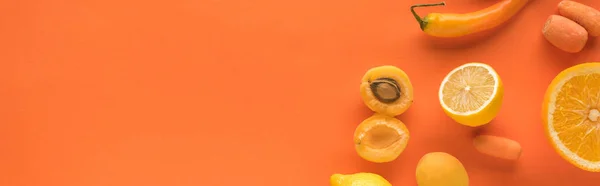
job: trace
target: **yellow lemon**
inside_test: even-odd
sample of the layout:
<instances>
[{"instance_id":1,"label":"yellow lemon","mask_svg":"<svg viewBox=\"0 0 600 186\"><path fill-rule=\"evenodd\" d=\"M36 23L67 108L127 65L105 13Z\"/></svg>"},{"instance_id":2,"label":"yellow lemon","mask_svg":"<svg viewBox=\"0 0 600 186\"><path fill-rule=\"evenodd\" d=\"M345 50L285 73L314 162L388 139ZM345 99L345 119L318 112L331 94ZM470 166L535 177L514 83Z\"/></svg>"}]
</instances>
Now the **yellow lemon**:
<instances>
[{"instance_id":1,"label":"yellow lemon","mask_svg":"<svg viewBox=\"0 0 600 186\"><path fill-rule=\"evenodd\" d=\"M552 145L559 155L572 164L584 170L595 172L600 172L600 62L591 62L573 66L562 71L553 79L546 92L542 109L542 116L544 123L545 132Z\"/></svg>"},{"instance_id":2,"label":"yellow lemon","mask_svg":"<svg viewBox=\"0 0 600 186\"><path fill-rule=\"evenodd\" d=\"M486 64L480 63L467 63L454 69L445 77L440 86L439 93L439 101L445 113L455 121L461 124L474 127L483 125L488 123L495 118L500 109L503 97L503 86L500 77L492 67Z\"/></svg>"},{"instance_id":3,"label":"yellow lemon","mask_svg":"<svg viewBox=\"0 0 600 186\"><path fill-rule=\"evenodd\" d=\"M372 173L360 172L362 173L346 174L333 174L330 178L330 185L333 186L391 186L391 182L390 184L386 179L381 176L377 174Z\"/></svg>"}]
</instances>

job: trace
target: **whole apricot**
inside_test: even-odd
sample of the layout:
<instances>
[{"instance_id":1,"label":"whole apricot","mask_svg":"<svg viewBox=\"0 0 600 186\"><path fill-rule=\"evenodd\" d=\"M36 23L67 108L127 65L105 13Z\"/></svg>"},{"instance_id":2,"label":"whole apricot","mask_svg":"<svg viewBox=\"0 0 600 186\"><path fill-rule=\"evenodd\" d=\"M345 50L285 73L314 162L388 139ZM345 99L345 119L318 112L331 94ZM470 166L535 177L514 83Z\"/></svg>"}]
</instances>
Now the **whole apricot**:
<instances>
[{"instance_id":1,"label":"whole apricot","mask_svg":"<svg viewBox=\"0 0 600 186\"><path fill-rule=\"evenodd\" d=\"M416 180L418 186L469 186L469 179L466 171L462 164L458 159L451 155L447 153L443 152L433 152L425 155L421 158L417 165L416 170Z\"/></svg>"}]
</instances>

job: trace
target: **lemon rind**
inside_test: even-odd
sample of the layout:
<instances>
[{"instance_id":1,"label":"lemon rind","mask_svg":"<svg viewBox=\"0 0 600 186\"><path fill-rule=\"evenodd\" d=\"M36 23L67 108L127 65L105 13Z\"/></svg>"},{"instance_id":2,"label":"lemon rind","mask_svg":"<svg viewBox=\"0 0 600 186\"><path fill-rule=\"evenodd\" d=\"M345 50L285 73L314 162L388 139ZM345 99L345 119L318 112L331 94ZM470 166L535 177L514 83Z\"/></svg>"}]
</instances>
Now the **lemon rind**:
<instances>
[{"instance_id":1,"label":"lemon rind","mask_svg":"<svg viewBox=\"0 0 600 186\"><path fill-rule=\"evenodd\" d=\"M438 97L441 104L444 109L451 113L455 115L467 116L476 114L480 112L488 106L492 102L494 97L498 94L499 84L499 78L497 72L490 66L486 64L482 63L472 62L474 63L470 63L464 64L454 69L449 73L445 77L442 82L438 93ZM458 112L448 106L443 100L443 89L445 85L449 80L450 76L460 70L471 66L482 67L486 69L490 75L494 78L494 89L489 99L484 102L478 109L472 111L462 112Z\"/></svg>"},{"instance_id":2,"label":"lemon rind","mask_svg":"<svg viewBox=\"0 0 600 186\"><path fill-rule=\"evenodd\" d=\"M566 158L568 158L571 162L580 166L587 170L600 171L600 161L593 162L580 157L576 153L572 151L564 144L562 142L558 136L558 132L555 131L553 124L553 114L556 108L555 104L557 95L561 92L561 89L564 85L567 82L571 79L576 76L591 74L600 72L600 68L596 67L592 69L586 69L576 70L565 75L556 85L552 91L550 95L550 99L548 103L547 120L547 126L551 141L554 145L555 149L559 150L562 155Z\"/></svg>"}]
</instances>

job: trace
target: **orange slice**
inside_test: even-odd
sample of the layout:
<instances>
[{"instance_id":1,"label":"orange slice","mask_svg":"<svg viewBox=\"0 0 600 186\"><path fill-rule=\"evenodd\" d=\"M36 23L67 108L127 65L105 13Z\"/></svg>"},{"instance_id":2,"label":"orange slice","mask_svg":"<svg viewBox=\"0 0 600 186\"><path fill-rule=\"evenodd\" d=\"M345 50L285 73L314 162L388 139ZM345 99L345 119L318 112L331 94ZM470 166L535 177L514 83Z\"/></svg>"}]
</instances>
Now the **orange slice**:
<instances>
[{"instance_id":1,"label":"orange slice","mask_svg":"<svg viewBox=\"0 0 600 186\"><path fill-rule=\"evenodd\" d=\"M569 162L577 167L587 171L596 172L600 172L600 63L596 62L590 62L573 66L559 73L550 84L545 95L542 114L545 131L552 145L559 155Z\"/></svg>"}]
</instances>

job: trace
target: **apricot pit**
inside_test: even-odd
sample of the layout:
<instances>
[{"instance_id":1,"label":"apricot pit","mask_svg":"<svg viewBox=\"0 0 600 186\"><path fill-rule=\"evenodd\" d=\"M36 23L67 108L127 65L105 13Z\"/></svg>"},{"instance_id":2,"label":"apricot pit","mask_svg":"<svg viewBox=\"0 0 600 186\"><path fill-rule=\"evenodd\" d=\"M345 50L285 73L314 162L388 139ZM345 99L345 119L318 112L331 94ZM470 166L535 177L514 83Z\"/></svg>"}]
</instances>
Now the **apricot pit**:
<instances>
[{"instance_id":1,"label":"apricot pit","mask_svg":"<svg viewBox=\"0 0 600 186\"><path fill-rule=\"evenodd\" d=\"M380 101L384 103L392 103L398 99L400 98L400 93L401 91L396 81L392 79L388 78L379 78L370 83L370 87L372 91L375 98Z\"/></svg>"},{"instance_id":2,"label":"apricot pit","mask_svg":"<svg viewBox=\"0 0 600 186\"><path fill-rule=\"evenodd\" d=\"M399 120L393 117L377 113L361 122L356 129L354 135L355 148L359 156L368 161L379 163L389 162L394 160L403 152L407 145L409 138L409 132L405 125Z\"/></svg>"},{"instance_id":3,"label":"apricot pit","mask_svg":"<svg viewBox=\"0 0 600 186\"><path fill-rule=\"evenodd\" d=\"M399 115L406 111L411 105L413 101L413 87L406 73L400 69L394 66L387 65L372 68L367 71L363 77L360 88L361 96L364 102L372 111L386 115L393 116Z\"/></svg>"}]
</instances>

